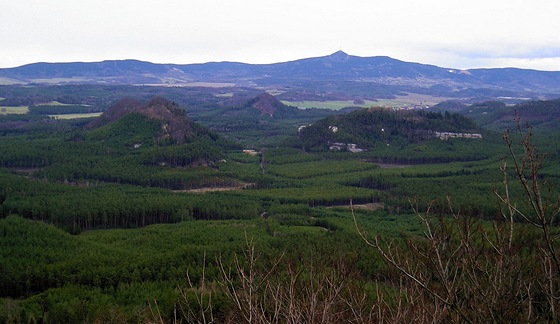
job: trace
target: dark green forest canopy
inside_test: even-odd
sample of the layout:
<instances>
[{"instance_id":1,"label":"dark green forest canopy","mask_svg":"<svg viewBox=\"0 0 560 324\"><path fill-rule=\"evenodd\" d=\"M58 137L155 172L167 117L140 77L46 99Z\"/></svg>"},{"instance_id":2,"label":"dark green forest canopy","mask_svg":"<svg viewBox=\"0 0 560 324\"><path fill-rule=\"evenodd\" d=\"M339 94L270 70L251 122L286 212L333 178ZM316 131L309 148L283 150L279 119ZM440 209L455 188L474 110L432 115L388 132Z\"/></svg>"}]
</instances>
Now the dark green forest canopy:
<instances>
[{"instance_id":1,"label":"dark green forest canopy","mask_svg":"<svg viewBox=\"0 0 560 324\"><path fill-rule=\"evenodd\" d=\"M299 135L301 146L307 149L311 149L325 146L335 142L354 143L363 148L372 148L389 145L404 145L412 143L418 143L435 137L435 132L472 133L479 133L483 131L471 120L456 113L444 113L424 111L398 111L381 108L371 108L358 110L345 115L333 116L323 119L307 127L302 128Z\"/></svg>"},{"instance_id":2,"label":"dark green forest canopy","mask_svg":"<svg viewBox=\"0 0 560 324\"><path fill-rule=\"evenodd\" d=\"M398 277L358 238L348 206L350 198L356 206L357 220L371 235L395 239L415 239L425 236L418 220L412 213L410 199L416 197L420 206L432 205L432 210L444 217L448 195L462 215L484 220L483 227L500 215L500 208L493 190L500 187L504 177L499 168L508 153L499 133L483 129L469 119L455 113L366 109L326 118L307 111L291 119L287 108L277 120L240 104L234 114L215 123L223 125L211 129L190 119L190 108L179 104L188 100L177 93L171 100L158 99L150 106L151 99L140 95L138 107L174 108L184 124L183 141L174 140L170 121L134 110L94 129L85 127L92 121L49 121L41 115L0 116L2 122L22 122L24 126L0 132L0 321L93 322L120 318L122 322L143 322L155 320L147 304L157 299L163 319L170 321L189 303L181 299L179 287L187 287L186 272L200 288L204 268L213 288L218 286L220 256L228 265L244 253L245 238L256 241L260 267L273 267L276 259L284 255L275 280L286 277L291 271L300 271L300 278L309 278L319 270L337 269L370 304L376 302L376 289L393 298ZM542 153L547 153L540 175L547 180L546 197L556 197L560 177L558 133L535 128L534 142ZM222 319L235 308L225 298L224 290L217 289L214 294L216 318ZM203 119L229 112L227 107L216 105L214 112L206 111L201 102L212 103L211 96L200 98L194 111ZM369 150L357 153L329 151L327 143L337 141L360 145ZM444 140L434 137L435 132L481 133L482 139L452 138ZM509 194L516 198L522 197L522 187L512 183ZM96 92L111 91L110 87L93 87ZM308 125L313 122L298 134L296 125ZM231 141L238 136L247 146ZM518 207L523 211L528 207L521 202ZM227 126L238 121L236 130ZM139 87L148 94L153 90Z\"/></svg>"},{"instance_id":3,"label":"dark green forest canopy","mask_svg":"<svg viewBox=\"0 0 560 324\"><path fill-rule=\"evenodd\" d=\"M472 119L479 125L483 127L503 131L507 129L517 129L516 116L520 119L523 127L528 124L542 132L551 130L552 131L557 131L560 120L560 99L550 100L529 101L520 103L513 105L506 105L502 102L491 101L474 104L463 108L460 113Z\"/></svg>"},{"instance_id":4,"label":"dark green forest canopy","mask_svg":"<svg viewBox=\"0 0 560 324\"><path fill-rule=\"evenodd\" d=\"M81 124L64 123L58 132L36 130L27 135L5 136L0 147L0 164L19 175L4 173L2 214L6 216L14 212L27 217L52 222L72 232L101 227L137 227L161 221L170 222L185 219L252 218L267 210L271 202L305 204L311 206L345 204L350 197L359 202L384 202L390 209L408 209L406 197L418 192L411 184L419 177L423 187L430 188L432 182L438 183L439 192L426 192L428 199L448 193L446 186L455 192L454 183L460 175L472 180L461 180L468 189L471 181L487 191L498 176L485 176L485 183L468 175L492 174L497 159L506 152L497 135L483 130L468 119L456 114L419 111L398 112L380 109L362 109L343 115L334 115L303 129L297 138L296 131L289 142L317 140L344 140L375 148L358 154L317 151L311 154L298 149L278 148L261 150L255 158L241 153L241 146L225 139L203 126L188 120L176 104L163 98L143 102L127 99L113 104L105 113L110 116L99 128L87 129ZM436 172L419 172L413 176L376 169L374 162L409 164L446 163L453 161L482 161L482 169L469 166L450 166ZM490 138L442 140L433 138L434 131L482 132ZM185 142L179 143L167 135L173 132L172 126L161 111L167 111L179 118L185 126L182 131ZM465 202L474 213L491 214L494 207L486 198L485 203ZM222 189L233 191L201 195L176 192L191 190L213 191ZM328 126L337 126L338 132L333 132ZM380 185L371 180L383 178ZM150 191L158 188L175 191ZM251 207L243 214L243 205ZM70 207L80 201L78 209ZM208 203L219 198L219 203Z\"/></svg>"}]
</instances>

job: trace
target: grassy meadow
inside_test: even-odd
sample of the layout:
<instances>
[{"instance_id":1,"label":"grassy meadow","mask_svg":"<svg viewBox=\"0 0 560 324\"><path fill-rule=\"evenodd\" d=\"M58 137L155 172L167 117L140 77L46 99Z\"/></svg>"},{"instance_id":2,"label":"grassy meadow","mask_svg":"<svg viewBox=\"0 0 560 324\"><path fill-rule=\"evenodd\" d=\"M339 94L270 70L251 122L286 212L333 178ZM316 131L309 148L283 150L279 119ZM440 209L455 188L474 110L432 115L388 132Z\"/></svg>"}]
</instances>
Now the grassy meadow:
<instances>
[{"instance_id":1,"label":"grassy meadow","mask_svg":"<svg viewBox=\"0 0 560 324\"><path fill-rule=\"evenodd\" d=\"M291 101L283 100L282 102L287 105L294 106L303 109L318 108L323 109L338 110L349 107L360 107L362 108L377 107L406 108L413 107L421 107L432 106L443 101L448 100L453 98L436 97L429 95L425 95L413 93L410 93L405 95L398 95L391 99L364 100L359 102L355 102L351 100L337 100L315 101Z\"/></svg>"},{"instance_id":2,"label":"grassy meadow","mask_svg":"<svg viewBox=\"0 0 560 324\"><path fill-rule=\"evenodd\" d=\"M56 119L73 119L92 118L99 117L102 113L103 112L99 112L97 113L91 113L73 114L69 114L51 115L47 115L50 117Z\"/></svg>"}]
</instances>

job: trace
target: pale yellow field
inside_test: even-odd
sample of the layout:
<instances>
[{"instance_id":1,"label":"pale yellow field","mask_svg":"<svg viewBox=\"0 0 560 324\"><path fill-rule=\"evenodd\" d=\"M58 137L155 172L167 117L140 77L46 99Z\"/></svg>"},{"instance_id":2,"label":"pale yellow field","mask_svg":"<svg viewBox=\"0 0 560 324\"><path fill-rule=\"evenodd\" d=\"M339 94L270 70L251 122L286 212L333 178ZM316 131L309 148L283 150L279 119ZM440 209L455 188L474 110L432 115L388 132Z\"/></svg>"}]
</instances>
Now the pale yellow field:
<instances>
[{"instance_id":1,"label":"pale yellow field","mask_svg":"<svg viewBox=\"0 0 560 324\"><path fill-rule=\"evenodd\" d=\"M430 95L419 94L413 93L409 93L408 95L398 96L394 99L379 99L377 102L377 106L388 107L405 107L413 105L426 106L432 106L441 102L452 99L453 98L441 97L434 97Z\"/></svg>"},{"instance_id":2,"label":"pale yellow field","mask_svg":"<svg viewBox=\"0 0 560 324\"><path fill-rule=\"evenodd\" d=\"M374 101L365 100L363 104L355 104L350 100L347 101L282 101L285 105L294 106L302 109L317 108L321 108L325 109L338 110L347 107L363 107L365 108L379 105Z\"/></svg>"},{"instance_id":3,"label":"pale yellow field","mask_svg":"<svg viewBox=\"0 0 560 324\"><path fill-rule=\"evenodd\" d=\"M66 120L69 119L88 118L97 117L101 115L103 113L99 112L96 112L98 113L91 113L75 114L71 114L53 115L49 115L49 117L51 117L55 119L62 119Z\"/></svg>"},{"instance_id":4,"label":"pale yellow field","mask_svg":"<svg viewBox=\"0 0 560 324\"><path fill-rule=\"evenodd\" d=\"M236 83L231 83L209 82L187 82L179 81L175 80L174 82L164 83L143 84L141 85L150 86L154 86L177 87L195 87L216 88L221 88L234 87Z\"/></svg>"},{"instance_id":5,"label":"pale yellow field","mask_svg":"<svg viewBox=\"0 0 560 324\"><path fill-rule=\"evenodd\" d=\"M365 100L363 104L354 104L353 101L282 101L284 104L298 107L302 109L315 108L319 108L337 110L347 107L361 107L365 108L374 107L392 107L396 108L417 107L421 107L432 106L446 100L451 98L439 97L435 97L428 95L410 93L402 96L397 96L393 99L380 99L375 101L369 100Z\"/></svg>"},{"instance_id":6,"label":"pale yellow field","mask_svg":"<svg viewBox=\"0 0 560 324\"><path fill-rule=\"evenodd\" d=\"M56 84L65 83L82 82L91 81L90 79L86 78L76 77L72 77L74 78L59 78L39 79L33 79L29 81L35 83L48 84Z\"/></svg>"},{"instance_id":7,"label":"pale yellow field","mask_svg":"<svg viewBox=\"0 0 560 324\"><path fill-rule=\"evenodd\" d=\"M38 106L73 106L77 105L82 106L88 106L90 105L74 104L67 104L61 103L57 101L50 101L52 102L36 104Z\"/></svg>"},{"instance_id":8,"label":"pale yellow field","mask_svg":"<svg viewBox=\"0 0 560 324\"><path fill-rule=\"evenodd\" d=\"M23 84L23 82L16 80L10 78L0 77L0 85L8 85Z\"/></svg>"},{"instance_id":9,"label":"pale yellow field","mask_svg":"<svg viewBox=\"0 0 560 324\"><path fill-rule=\"evenodd\" d=\"M9 114L25 114L29 112L28 106L9 107L1 106L0 107L0 114L4 115Z\"/></svg>"},{"instance_id":10,"label":"pale yellow field","mask_svg":"<svg viewBox=\"0 0 560 324\"><path fill-rule=\"evenodd\" d=\"M266 92L273 96L276 96L281 94L285 92L284 91L273 89L269 90L266 90Z\"/></svg>"},{"instance_id":11,"label":"pale yellow field","mask_svg":"<svg viewBox=\"0 0 560 324\"><path fill-rule=\"evenodd\" d=\"M189 83L186 83L180 84L181 86L194 87L201 87L218 88L231 87L235 86L235 83L229 83L211 82L193 82Z\"/></svg>"},{"instance_id":12,"label":"pale yellow field","mask_svg":"<svg viewBox=\"0 0 560 324\"><path fill-rule=\"evenodd\" d=\"M229 92L227 93L222 93L213 95L216 97L223 98L229 98L234 96L233 92Z\"/></svg>"}]
</instances>

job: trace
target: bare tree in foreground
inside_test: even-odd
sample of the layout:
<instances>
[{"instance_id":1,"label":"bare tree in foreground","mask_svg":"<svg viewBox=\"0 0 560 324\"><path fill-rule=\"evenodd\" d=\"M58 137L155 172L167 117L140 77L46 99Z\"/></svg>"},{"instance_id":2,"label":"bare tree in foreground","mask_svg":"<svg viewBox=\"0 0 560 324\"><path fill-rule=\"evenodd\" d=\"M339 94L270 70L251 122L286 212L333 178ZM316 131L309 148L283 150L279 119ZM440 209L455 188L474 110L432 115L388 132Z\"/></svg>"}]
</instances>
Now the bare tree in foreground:
<instances>
[{"instance_id":1,"label":"bare tree in foreground","mask_svg":"<svg viewBox=\"0 0 560 324\"><path fill-rule=\"evenodd\" d=\"M393 242L382 242L379 237L369 238L364 230L359 228L352 209L356 227L363 240L376 251L388 264L397 269L405 283L397 286L403 294L392 311L397 321L482 323L487 322L558 322L560 302L559 250L556 243L559 237L558 224L559 200L544 192L544 182L539 175L544 156L539 154L532 142L532 130L529 126L525 133L520 126L519 131L522 153L518 155L516 146L509 131L504 136L514 168L513 173L522 188L525 201L515 201L511 196L510 174L505 159L501 168L504 177L502 191L494 190L502 206L501 218L489 223L461 215L461 210L455 210L449 198L443 212L436 213L430 205L425 212L421 212L415 201L411 201L412 208L425 227L424 237L408 239L404 248Z\"/></svg>"},{"instance_id":2,"label":"bare tree in foreground","mask_svg":"<svg viewBox=\"0 0 560 324\"><path fill-rule=\"evenodd\" d=\"M220 277L209 285L203 271L202 283L197 286L189 280L189 287L181 292L185 303L192 308L182 308L183 317L190 322L208 323L217 322L244 323L412 323L560 322L560 300L559 233L558 224L559 202L556 194L547 190L547 184L540 175L544 156L538 153L532 142L532 130L523 131L519 126L520 146L515 143L509 131L504 136L510 156L502 163L503 187L493 190L501 206L497 219L491 222L465 216L454 207L449 196L443 208L432 204L422 211L416 200L411 200L412 209L424 226L424 235L408 238L403 241L385 241L378 237L371 238L359 227L353 208L352 215L359 235L397 274L380 279L364 278L354 274L344 262L327 264L314 260L289 260L284 253L273 260L263 261L266 257L257 251L255 242L246 235L244 251L227 263L220 258L216 260ZM215 295L225 296L231 306L224 318L215 318L213 306ZM375 290L373 296L365 291L362 286L369 279ZM516 181L510 183L512 176Z\"/></svg>"}]
</instances>

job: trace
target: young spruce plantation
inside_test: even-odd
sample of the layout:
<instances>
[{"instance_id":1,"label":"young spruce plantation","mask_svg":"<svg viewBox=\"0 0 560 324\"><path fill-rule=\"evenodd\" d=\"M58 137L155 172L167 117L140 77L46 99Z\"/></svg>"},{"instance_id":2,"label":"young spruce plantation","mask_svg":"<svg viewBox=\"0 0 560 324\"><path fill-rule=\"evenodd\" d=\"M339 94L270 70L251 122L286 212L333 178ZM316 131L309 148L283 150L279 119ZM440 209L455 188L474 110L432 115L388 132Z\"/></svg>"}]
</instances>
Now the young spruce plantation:
<instances>
[{"instance_id":1,"label":"young spruce plantation","mask_svg":"<svg viewBox=\"0 0 560 324\"><path fill-rule=\"evenodd\" d=\"M337 111L289 108L267 95L244 94L250 99L215 94L216 89L132 86L0 86L1 105L28 106L27 114L0 114L0 323L445 323L560 322L560 268L559 227L560 134L550 121L558 116L558 100L522 103L515 107L494 104L492 113L474 115L468 106L464 113L430 110L397 111L383 108L355 108ZM442 139L435 133L478 134ZM258 111L267 101L275 113ZM67 114L85 114L76 119L55 118Z\"/></svg>"}]
</instances>

